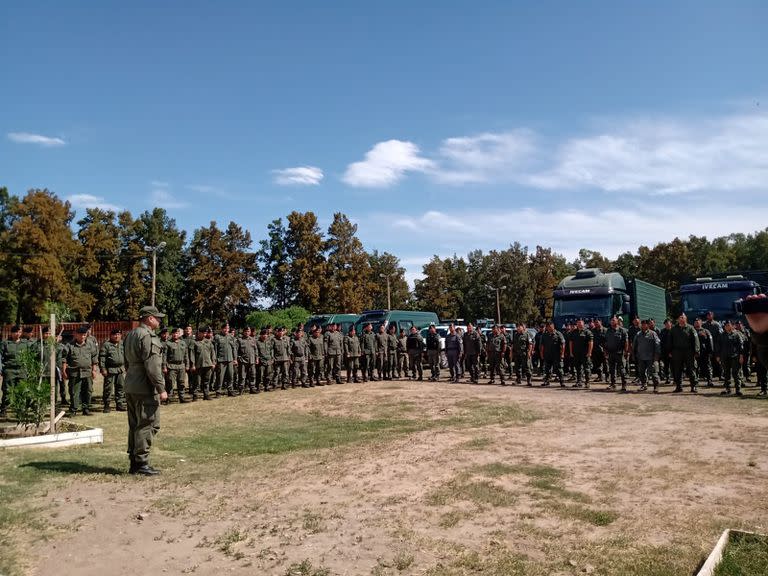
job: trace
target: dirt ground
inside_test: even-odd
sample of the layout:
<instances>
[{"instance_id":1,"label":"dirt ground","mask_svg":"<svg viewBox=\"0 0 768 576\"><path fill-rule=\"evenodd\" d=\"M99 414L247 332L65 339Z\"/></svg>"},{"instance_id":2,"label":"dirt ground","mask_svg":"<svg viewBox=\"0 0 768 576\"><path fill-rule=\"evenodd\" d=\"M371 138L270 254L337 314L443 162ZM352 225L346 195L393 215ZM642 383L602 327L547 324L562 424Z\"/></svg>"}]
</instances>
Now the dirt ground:
<instances>
[{"instance_id":1,"label":"dirt ground","mask_svg":"<svg viewBox=\"0 0 768 576\"><path fill-rule=\"evenodd\" d=\"M607 393L599 383L590 390L416 382L402 380L283 391L163 407L162 428L152 459L164 472L159 478L141 478L124 475L124 413L98 414L88 422L105 427L105 446L23 456L26 464L60 471L29 498L45 530L15 532L22 572L33 574L190 574L341 575L428 574L693 574L725 527L768 533L768 401L718 397L718 390L692 394ZM318 424L317 439L329 432L326 421L342 429L339 442L285 448L303 418ZM73 471L55 462L94 456L97 464ZM356 427L362 419L382 427L361 434ZM266 442L264 453L250 451L248 438ZM347 418L355 423L345 440Z\"/></svg>"}]
</instances>

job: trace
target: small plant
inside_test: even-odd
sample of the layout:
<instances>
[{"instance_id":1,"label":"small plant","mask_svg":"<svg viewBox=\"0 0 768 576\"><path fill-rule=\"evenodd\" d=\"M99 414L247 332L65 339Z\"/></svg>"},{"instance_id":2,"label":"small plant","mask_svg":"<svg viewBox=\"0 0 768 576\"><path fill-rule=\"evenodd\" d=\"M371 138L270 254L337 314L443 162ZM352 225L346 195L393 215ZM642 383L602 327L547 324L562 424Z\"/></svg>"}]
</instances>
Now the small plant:
<instances>
[{"instance_id":1,"label":"small plant","mask_svg":"<svg viewBox=\"0 0 768 576\"><path fill-rule=\"evenodd\" d=\"M50 409L50 382L44 378L42 361L34 349L27 348L20 353L19 360L21 366L22 378L9 391L9 403L18 423L25 426L34 424L37 430Z\"/></svg>"}]
</instances>

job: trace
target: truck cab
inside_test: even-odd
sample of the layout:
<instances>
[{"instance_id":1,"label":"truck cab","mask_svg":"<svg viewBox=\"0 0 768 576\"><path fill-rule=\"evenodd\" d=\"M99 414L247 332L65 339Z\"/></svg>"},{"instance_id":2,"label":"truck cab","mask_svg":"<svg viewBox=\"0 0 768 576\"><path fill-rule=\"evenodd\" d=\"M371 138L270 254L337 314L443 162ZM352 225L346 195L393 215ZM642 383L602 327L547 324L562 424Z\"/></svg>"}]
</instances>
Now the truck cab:
<instances>
[{"instance_id":1,"label":"truck cab","mask_svg":"<svg viewBox=\"0 0 768 576\"><path fill-rule=\"evenodd\" d=\"M613 315L629 314L630 309L626 283L621 274L615 272L604 273L598 268L585 268L563 279L553 292L554 303L553 310L553 321L557 329L561 329L564 324L581 319L587 320L600 318L606 324Z\"/></svg>"},{"instance_id":2,"label":"truck cab","mask_svg":"<svg viewBox=\"0 0 768 576\"><path fill-rule=\"evenodd\" d=\"M707 277L696 278L694 282L681 285L680 289L681 299L681 310L691 319L698 317L704 317L708 311L712 311L716 319L720 321L741 319L741 315L735 311L734 302L747 296L759 293L759 284L753 280L749 279L742 275L727 275L721 278Z\"/></svg>"}]
</instances>

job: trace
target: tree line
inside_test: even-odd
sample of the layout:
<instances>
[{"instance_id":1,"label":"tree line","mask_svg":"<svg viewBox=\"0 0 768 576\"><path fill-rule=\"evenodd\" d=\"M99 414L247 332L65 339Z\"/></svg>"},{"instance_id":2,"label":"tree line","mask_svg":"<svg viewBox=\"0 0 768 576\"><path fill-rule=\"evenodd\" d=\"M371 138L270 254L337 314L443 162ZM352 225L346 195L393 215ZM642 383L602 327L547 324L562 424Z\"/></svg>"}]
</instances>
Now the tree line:
<instances>
[{"instance_id":1,"label":"tree line","mask_svg":"<svg viewBox=\"0 0 768 576\"><path fill-rule=\"evenodd\" d=\"M582 249L574 262L540 245L533 250L516 242L504 250L472 251L466 257L432 258L423 268L423 278L410 290L399 257L387 252L367 251L357 236L357 227L344 213L336 212L327 230L322 230L314 212L293 212L268 224L265 237L255 243L249 232L233 221L223 228L214 222L193 231L190 238L161 207L137 215L89 207L78 220L71 204L47 189L31 189L21 198L0 187L0 317L4 323L45 321L52 311L62 320L107 320L136 318L139 308L149 302L151 286L151 255L146 249L166 243L157 256L156 303L168 316L169 323L244 323L248 314L257 310L301 307L314 312L352 312L387 307L387 281L389 277L391 308L435 310L440 317L472 319L495 316L497 287L503 319L532 321L551 314L551 292L559 279L581 267L598 267L658 284L675 293L683 277L739 269L768 269L768 229L754 234L734 234L713 239L693 236L625 253L612 261L594 250Z\"/></svg>"}]
</instances>

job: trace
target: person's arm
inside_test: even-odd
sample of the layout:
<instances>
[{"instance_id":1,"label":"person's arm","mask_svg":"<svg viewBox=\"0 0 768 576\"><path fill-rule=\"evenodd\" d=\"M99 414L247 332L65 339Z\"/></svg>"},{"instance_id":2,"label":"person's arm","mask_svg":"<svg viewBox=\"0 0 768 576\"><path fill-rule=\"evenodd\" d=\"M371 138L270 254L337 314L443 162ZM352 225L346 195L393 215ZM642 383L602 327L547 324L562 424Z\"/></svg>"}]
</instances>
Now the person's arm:
<instances>
[{"instance_id":1,"label":"person's arm","mask_svg":"<svg viewBox=\"0 0 768 576\"><path fill-rule=\"evenodd\" d=\"M752 341L755 345L758 359L764 366L768 366L768 313L760 312L752 313L745 315L751 329L751 337ZM749 296L747 300L766 299L766 294L761 294L754 296Z\"/></svg>"}]
</instances>

